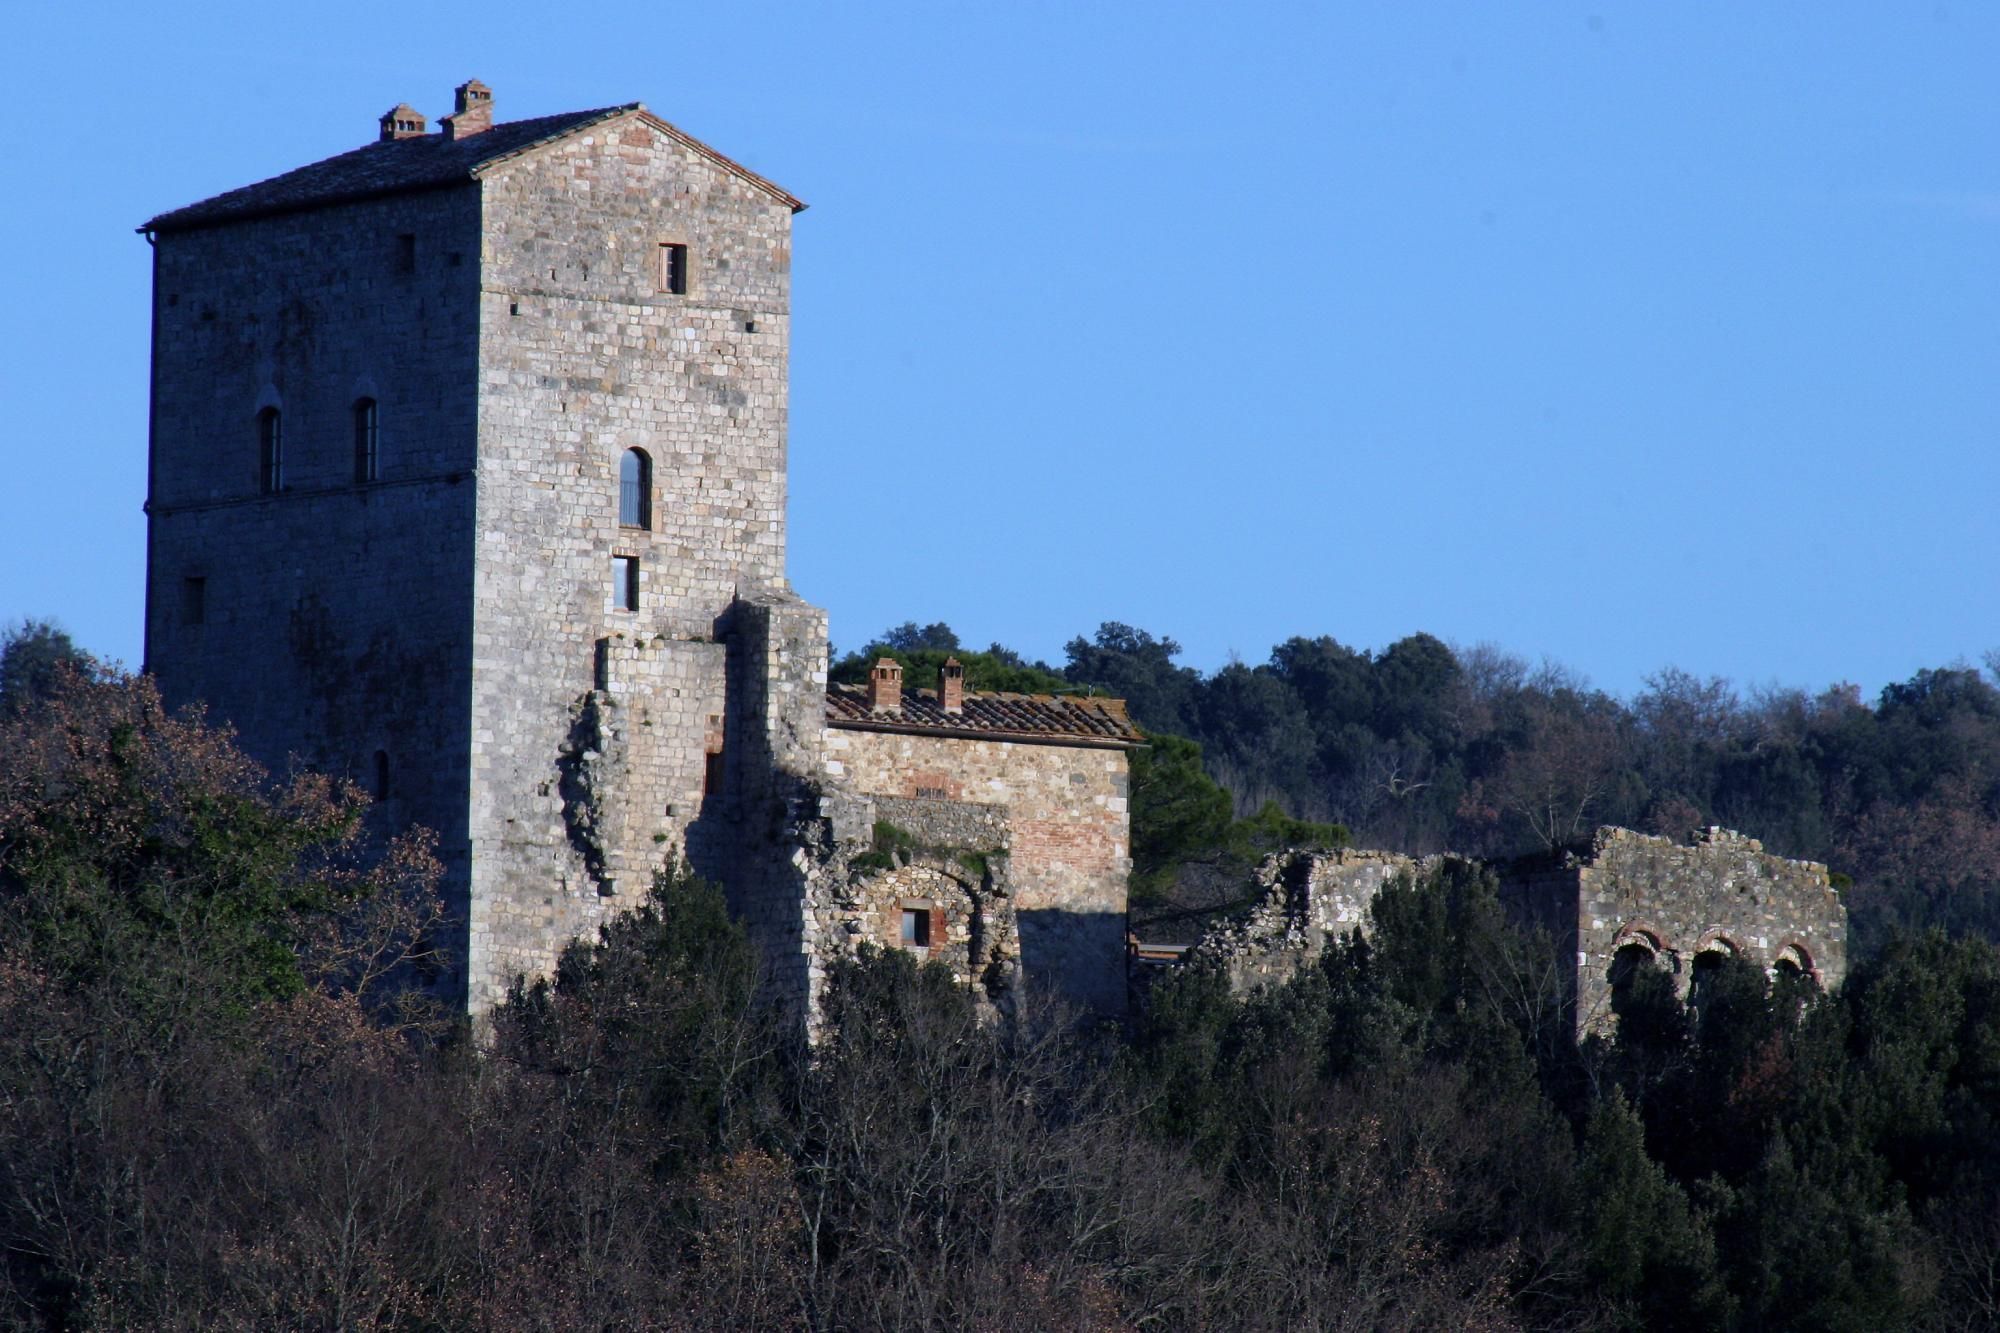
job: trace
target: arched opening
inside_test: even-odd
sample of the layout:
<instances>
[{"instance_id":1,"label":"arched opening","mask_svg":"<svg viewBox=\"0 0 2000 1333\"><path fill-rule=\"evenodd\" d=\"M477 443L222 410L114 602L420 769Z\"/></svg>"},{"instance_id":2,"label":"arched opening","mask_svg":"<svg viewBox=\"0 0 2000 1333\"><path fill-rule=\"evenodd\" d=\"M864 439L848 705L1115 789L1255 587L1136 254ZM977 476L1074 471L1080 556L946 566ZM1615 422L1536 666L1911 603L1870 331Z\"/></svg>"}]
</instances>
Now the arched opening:
<instances>
[{"instance_id":1,"label":"arched opening","mask_svg":"<svg viewBox=\"0 0 2000 1333\"><path fill-rule=\"evenodd\" d=\"M625 450L620 463L619 520L621 526L651 529L651 496L652 482L650 457L643 451L637 448Z\"/></svg>"},{"instance_id":2,"label":"arched opening","mask_svg":"<svg viewBox=\"0 0 2000 1333\"><path fill-rule=\"evenodd\" d=\"M1640 970L1656 970L1658 966L1657 954L1649 944L1639 940L1631 940L1619 947L1614 954L1608 975L1608 979L1614 991L1629 990Z\"/></svg>"},{"instance_id":3,"label":"arched opening","mask_svg":"<svg viewBox=\"0 0 2000 1333\"><path fill-rule=\"evenodd\" d=\"M1698 1019L1705 1006L1713 999L1719 975L1736 950L1730 941L1720 936L1704 941L1692 962L1689 973L1688 1010Z\"/></svg>"},{"instance_id":4,"label":"arched opening","mask_svg":"<svg viewBox=\"0 0 2000 1333\"><path fill-rule=\"evenodd\" d=\"M1817 983L1817 975L1811 955L1804 946L1795 941L1781 947L1775 956L1772 968L1773 980L1781 986L1794 990L1815 987Z\"/></svg>"},{"instance_id":5,"label":"arched opening","mask_svg":"<svg viewBox=\"0 0 2000 1333\"><path fill-rule=\"evenodd\" d=\"M354 480L360 484L379 480L380 470L377 403L373 398L363 397L356 401L353 407Z\"/></svg>"},{"instance_id":6,"label":"arched opening","mask_svg":"<svg viewBox=\"0 0 2000 1333\"><path fill-rule=\"evenodd\" d=\"M283 486L283 458L281 413L278 408L267 406L259 411L256 418L259 450L259 493L266 495L276 494Z\"/></svg>"}]
</instances>

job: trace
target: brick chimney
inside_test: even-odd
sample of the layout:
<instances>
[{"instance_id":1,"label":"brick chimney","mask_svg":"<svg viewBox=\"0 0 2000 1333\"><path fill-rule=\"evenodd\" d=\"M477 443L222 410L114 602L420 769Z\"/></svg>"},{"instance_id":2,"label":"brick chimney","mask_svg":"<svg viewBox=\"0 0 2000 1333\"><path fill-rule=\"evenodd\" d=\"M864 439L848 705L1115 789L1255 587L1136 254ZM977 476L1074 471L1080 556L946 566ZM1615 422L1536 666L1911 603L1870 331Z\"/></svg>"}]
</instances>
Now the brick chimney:
<instances>
[{"instance_id":1,"label":"brick chimney","mask_svg":"<svg viewBox=\"0 0 2000 1333\"><path fill-rule=\"evenodd\" d=\"M461 139L492 128L492 90L475 78L455 88L454 113L443 119L442 123L446 137L453 140Z\"/></svg>"},{"instance_id":2,"label":"brick chimney","mask_svg":"<svg viewBox=\"0 0 2000 1333\"><path fill-rule=\"evenodd\" d=\"M379 141L389 141L422 136L427 133L427 119L405 102L385 113L379 120Z\"/></svg>"},{"instance_id":3,"label":"brick chimney","mask_svg":"<svg viewBox=\"0 0 2000 1333\"><path fill-rule=\"evenodd\" d=\"M868 701L871 712L899 712L901 708L902 668L894 659L885 656L879 659L871 670L868 686Z\"/></svg>"},{"instance_id":4,"label":"brick chimney","mask_svg":"<svg viewBox=\"0 0 2000 1333\"><path fill-rule=\"evenodd\" d=\"M942 709L946 714L955 715L963 713L964 677L964 667L954 658L947 658L941 667L940 684L940 700Z\"/></svg>"}]
</instances>

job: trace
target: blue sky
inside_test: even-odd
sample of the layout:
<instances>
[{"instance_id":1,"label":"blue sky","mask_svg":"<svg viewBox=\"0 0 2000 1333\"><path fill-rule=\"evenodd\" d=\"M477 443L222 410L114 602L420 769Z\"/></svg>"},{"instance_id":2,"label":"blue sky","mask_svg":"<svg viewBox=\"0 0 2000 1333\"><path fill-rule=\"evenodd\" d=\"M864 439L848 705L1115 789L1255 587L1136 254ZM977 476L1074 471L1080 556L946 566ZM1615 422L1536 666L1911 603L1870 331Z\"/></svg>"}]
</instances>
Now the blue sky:
<instances>
[{"instance_id":1,"label":"blue sky","mask_svg":"<svg viewBox=\"0 0 2000 1333\"><path fill-rule=\"evenodd\" d=\"M1307 633L1375 649L1416 630L1558 660L1621 694L1664 665L1755 683L1880 685L2000 646L2000 374L2000 7L1964 5L1220 5L1069 3L279 6L222 1L196 6L68 4L15 11L0 70L15 106L0 227L11 278L0 318L0 617L56 616L90 649L137 664L143 577L149 254L132 227L158 212L367 142L380 112L401 99L436 117L468 76L493 85L500 120L636 99L807 200L795 243L791 527L792 581L831 612L838 645L913 617L1059 661L1064 640L1114 618L1178 639L1203 669Z\"/></svg>"}]
</instances>

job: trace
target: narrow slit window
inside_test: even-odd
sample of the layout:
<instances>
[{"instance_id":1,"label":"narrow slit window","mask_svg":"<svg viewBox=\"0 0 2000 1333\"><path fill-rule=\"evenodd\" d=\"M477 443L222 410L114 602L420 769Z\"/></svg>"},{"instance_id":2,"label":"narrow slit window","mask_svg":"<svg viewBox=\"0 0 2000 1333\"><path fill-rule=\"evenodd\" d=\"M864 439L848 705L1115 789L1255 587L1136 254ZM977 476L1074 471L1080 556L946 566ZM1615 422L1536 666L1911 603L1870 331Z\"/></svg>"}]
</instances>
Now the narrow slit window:
<instances>
[{"instance_id":1,"label":"narrow slit window","mask_svg":"<svg viewBox=\"0 0 2000 1333\"><path fill-rule=\"evenodd\" d=\"M705 754L703 782L703 797L716 795L721 791L724 779L724 756L722 751L716 750Z\"/></svg>"},{"instance_id":2,"label":"narrow slit window","mask_svg":"<svg viewBox=\"0 0 2000 1333\"><path fill-rule=\"evenodd\" d=\"M613 605L618 611L637 612L639 603L639 559L634 556L613 556Z\"/></svg>"},{"instance_id":3,"label":"narrow slit window","mask_svg":"<svg viewBox=\"0 0 2000 1333\"><path fill-rule=\"evenodd\" d=\"M651 469L649 456L640 449L628 449L623 454L620 465L619 521L622 526L651 529Z\"/></svg>"},{"instance_id":4,"label":"narrow slit window","mask_svg":"<svg viewBox=\"0 0 2000 1333\"><path fill-rule=\"evenodd\" d=\"M258 412L257 421L259 449L259 489L261 494L269 495L276 494L283 486L283 451L281 414L276 407L267 407Z\"/></svg>"},{"instance_id":5,"label":"narrow slit window","mask_svg":"<svg viewBox=\"0 0 2000 1333\"><path fill-rule=\"evenodd\" d=\"M659 246L659 292L684 296L687 292L689 264L688 246L683 243L664 243Z\"/></svg>"},{"instance_id":6,"label":"narrow slit window","mask_svg":"<svg viewBox=\"0 0 2000 1333\"><path fill-rule=\"evenodd\" d=\"M183 578L181 593L181 620L184 625L197 626L205 623L205 577L189 576Z\"/></svg>"},{"instance_id":7,"label":"narrow slit window","mask_svg":"<svg viewBox=\"0 0 2000 1333\"><path fill-rule=\"evenodd\" d=\"M377 750L374 755L374 775L373 794L376 801L385 800L389 794L389 756L385 750Z\"/></svg>"},{"instance_id":8,"label":"narrow slit window","mask_svg":"<svg viewBox=\"0 0 2000 1333\"><path fill-rule=\"evenodd\" d=\"M355 403L353 409L354 451L354 478L356 482L365 483L378 480L380 475L378 406L373 398L362 398Z\"/></svg>"},{"instance_id":9,"label":"narrow slit window","mask_svg":"<svg viewBox=\"0 0 2000 1333\"><path fill-rule=\"evenodd\" d=\"M416 270L417 237L414 233L398 234L396 268L400 274L413 274Z\"/></svg>"}]
</instances>

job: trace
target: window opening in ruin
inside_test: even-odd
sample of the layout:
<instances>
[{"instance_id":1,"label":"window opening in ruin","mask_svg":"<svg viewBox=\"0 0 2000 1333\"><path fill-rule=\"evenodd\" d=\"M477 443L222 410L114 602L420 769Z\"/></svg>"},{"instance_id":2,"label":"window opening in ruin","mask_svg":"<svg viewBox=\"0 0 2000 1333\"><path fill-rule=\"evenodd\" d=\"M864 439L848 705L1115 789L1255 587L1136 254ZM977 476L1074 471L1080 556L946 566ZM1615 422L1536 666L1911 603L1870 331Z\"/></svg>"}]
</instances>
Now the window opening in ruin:
<instances>
[{"instance_id":1,"label":"window opening in ruin","mask_svg":"<svg viewBox=\"0 0 2000 1333\"><path fill-rule=\"evenodd\" d=\"M902 943L907 947L928 948L931 942L931 915L928 909L919 907L904 907L902 911L901 930Z\"/></svg>"},{"instance_id":2,"label":"window opening in ruin","mask_svg":"<svg viewBox=\"0 0 2000 1333\"><path fill-rule=\"evenodd\" d=\"M1726 946L1707 948L1698 953L1691 964L1687 1004L1690 1014L1698 1021L1703 1010L1712 1002L1719 977L1730 952Z\"/></svg>"},{"instance_id":3,"label":"window opening in ruin","mask_svg":"<svg viewBox=\"0 0 2000 1333\"><path fill-rule=\"evenodd\" d=\"M921 799L944 800L948 797L948 791L944 787L918 786L915 789L916 798Z\"/></svg>"},{"instance_id":4,"label":"window opening in ruin","mask_svg":"<svg viewBox=\"0 0 2000 1333\"><path fill-rule=\"evenodd\" d=\"M639 559L635 556L618 555L613 557L613 605L618 611L637 612L639 604Z\"/></svg>"},{"instance_id":5,"label":"window opening in ruin","mask_svg":"<svg viewBox=\"0 0 2000 1333\"><path fill-rule=\"evenodd\" d=\"M205 577L189 576L182 579L181 612L181 622L185 625L201 625L205 623Z\"/></svg>"},{"instance_id":6,"label":"window opening in ruin","mask_svg":"<svg viewBox=\"0 0 2000 1333\"><path fill-rule=\"evenodd\" d=\"M622 526L651 529L650 501L651 485L651 470L650 459L644 451L635 448L626 450L621 458L620 469L619 520Z\"/></svg>"},{"instance_id":7,"label":"window opening in ruin","mask_svg":"<svg viewBox=\"0 0 2000 1333\"><path fill-rule=\"evenodd\" d=\"M375 400L365 397L357 400L353 408L354 448L354 475L356 482L367 483L379 480L378 411Z\"/></svg>"},{"instance_id":8,"label":"window opening in ruin","mask_svg":"<svg viewBox=\"0 0 2000 1333\"><path fill-rule=\"evenodd\" d=\"M417 238L415 234L405 233L397 237L397 272L410 275L416 271L416 250Z\"/></svg>"},{"instance_id":9,"label":"window opening in ruin","mask_svg":"<svg viewBox=\"0 0 2000 1333\"><path fill-rule=\"evenodd\" d=\"M665 294L685 295L688 289L688 245L680 243L664 243L659 246L659 265L658 290Z\"/></svg>"},{"instance_id":10,"label":"window opening in ruin","mask_svg":"<svg viewBox=\"0 0 2000 1333\"><path fill-rule=\"evenodd\" d=\"M386 750L377 750L374 755L374 778L373 791L374 799L378 801L387 799L389 792L389 758Z\"/></svg>"},{"instance_id":11,"label":"window opening in ruin","mask_svg":"<svg viewBox=\"0 0 2000 1333\"><path fill-rule=\"evenodd\" d=\"M705 756L703 787L703 797L712 796L720 792L723 784L724 764L723 752L719 749L708 752Z\"/></svg>"},{"instance_id":12,"label":"window opening in ruin","mask_svg":"<svg viewBox=\"0 0 2000 1333\"><path fill-rule=\"evenodd\" d=\"M1628 941L1614 952L1608 976L1611 989L1611 1006L1614 1013L1622 1015L1627 1011L1636 995L1660 970L1660 961L1654 950L1644 942Z\"/></svg>"},{"instance_id":13,"label":"window opening in ruin","mask_svg":"<svg viewBox=\"0 0 2000 1333\"><path fill-rule=\"evenodd\" d=\"M259 449L259 488L261 494L269 495L277 493L283 485L282 431L281 413L276 407L266 407L257 414Z\"/></svg>"}]
</instances>

